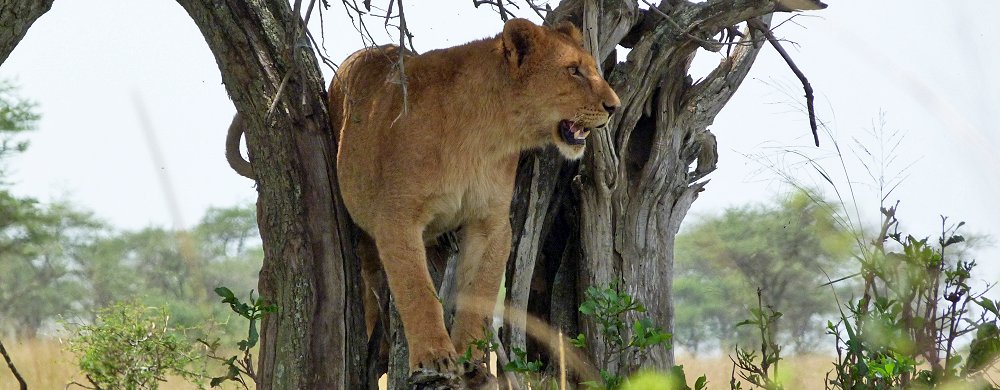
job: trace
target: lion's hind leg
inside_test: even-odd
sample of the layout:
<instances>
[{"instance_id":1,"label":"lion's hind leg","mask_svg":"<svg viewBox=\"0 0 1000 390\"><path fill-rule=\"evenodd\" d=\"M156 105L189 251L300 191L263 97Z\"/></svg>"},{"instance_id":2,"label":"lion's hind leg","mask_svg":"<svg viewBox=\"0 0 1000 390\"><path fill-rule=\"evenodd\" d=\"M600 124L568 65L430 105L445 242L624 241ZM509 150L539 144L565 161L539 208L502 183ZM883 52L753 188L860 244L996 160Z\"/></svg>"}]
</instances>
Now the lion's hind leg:
<instances>
[{"instance_id":1,"label":"lion's hind leg","mask_svg":"<svg viewBox=\"0 0 1000 390\"><path fill-rule=\"evenodd\" d=\"M390 290L401 319L409 348L409 360L411 379L415 385L434 386L442 385L446 388L459 381L459 377L464 371L457 363L457 355L444 324L443 307L437 296L426 262L426 254L422 235L423 227L417 224L408 224L393 221L385 228L375 232L374 237L379 256L387 277Z\"/></svg>"},{"instance_id":2,"label":"lion's hind leg","mask_svg":"<svg viewBox=\"0 0 1000 390\"><path fill-rule=\"evenodd\" d=\"M470 223L463 227L459 258L456 272L457 288L455 321L452 328L451 339L460 353L471 352L474 361L486 362L485 352L478 350L472 342L489 337L488 333L492 331L492 318L502 278L506 268L506 263L510 252L511 230L506 214L498 214L493 217ZM495 380L480 362L477 367L468 368L464 380L468 388L489 388L495 385Z\"/></svg>"}]
</instances>

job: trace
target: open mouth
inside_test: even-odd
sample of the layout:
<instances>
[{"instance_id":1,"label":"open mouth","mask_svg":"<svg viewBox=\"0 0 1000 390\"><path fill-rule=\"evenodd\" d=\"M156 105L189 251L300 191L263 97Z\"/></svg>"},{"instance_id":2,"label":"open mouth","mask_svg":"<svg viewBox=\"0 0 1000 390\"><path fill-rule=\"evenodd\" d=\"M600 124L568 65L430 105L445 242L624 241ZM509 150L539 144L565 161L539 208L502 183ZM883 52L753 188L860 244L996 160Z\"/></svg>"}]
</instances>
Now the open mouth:
<instances>
[{"instance_id":1,"label":"open mouth","mask_svg":"<svg viewBox=\"0 0 1000 390\"><path fill-rule=\"evenodd\" d=\"M573 121L567 120L562 120L559 124L560 135L565 142L570 145L581 145L585 144L586 137L590 134L590 130L579 124Z\"/></svg>"}]
</instances>

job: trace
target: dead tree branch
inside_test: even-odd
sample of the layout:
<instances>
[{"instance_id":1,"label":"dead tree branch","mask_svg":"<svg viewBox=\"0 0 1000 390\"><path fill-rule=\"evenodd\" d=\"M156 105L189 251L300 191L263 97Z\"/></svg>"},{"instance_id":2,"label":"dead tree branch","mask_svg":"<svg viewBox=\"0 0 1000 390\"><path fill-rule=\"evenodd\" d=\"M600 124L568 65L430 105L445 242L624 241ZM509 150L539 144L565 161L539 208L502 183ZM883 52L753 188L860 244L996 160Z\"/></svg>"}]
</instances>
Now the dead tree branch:
<instances>
[{"instance_id":1,"label":"dead tree branch","mask_svg":"<svg viewBox=\"0 0 1000 390\"><path fill-rule=\"evenodd\" d=\"M18 371L13 363L11 358L4 346L1 340L0 343L0 352L6 361L7 365L15 377L19 384L20 390L27 390L27 385L24 379Z\"/></svg>"},{"instance_id":2,"label":"dead tree branch","mask_svg":"<svg viewBox=\"0 0 1000 390\"><path fill-rule=\"evenodd\" d=\"M481 5L490 5L495 7L502 21L505 22L512 18L517 16L513 13L506 8L505 3L518 9L520 8L517 5L509 0L472 0L473 4L477 9Z\"/></svg>"},{"instance_id":3,"label":"dead tree branch","mask_svg":"<svg viewBox=\"0 0 1000 390\"><path fill-rule=\"evenodd\" d=\"M750 27L764 34L768 41L781 56L789 67L801 82L804 88L808 115L815 146L819 147L818 129L815 115L813 90L805 75L798 67L787 52L775 37L770 29L760 20L755 18L748 21Z\"/></svg>"}]
</instances>

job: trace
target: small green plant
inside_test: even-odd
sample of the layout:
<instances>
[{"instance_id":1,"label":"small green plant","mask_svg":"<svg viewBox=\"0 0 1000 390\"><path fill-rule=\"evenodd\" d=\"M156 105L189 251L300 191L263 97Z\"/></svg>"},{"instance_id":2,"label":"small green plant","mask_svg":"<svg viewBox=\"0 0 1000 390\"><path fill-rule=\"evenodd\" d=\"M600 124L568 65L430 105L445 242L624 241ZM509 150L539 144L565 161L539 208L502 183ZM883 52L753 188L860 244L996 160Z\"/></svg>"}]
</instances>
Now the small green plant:
<instances>
[{"instance_id":1,"label":"small green plant","mask_svg":"<svg viewBox=\"0 0 1000 390\"><path fill-rule=\"evenodd\" d=\"M683 366L675 366L667 373L662 373L650 371L645 372L641 372L631 377L626 384L621 387L622 390L703 390L707 389L707 379L704 375L698 378L693 387L687 385L686 377Z\"/></svg>"},{"instance_id":2,"label":"small green plant","mask_svg":"<svg viewBox=\"0 0 1000 390\"><path fill-rule=\"evenodd\" d=\"M761 344L758 358L757 351L749 350L736 346L735 351L737 356L729 358L733 361L734 369L730 381L731 390L739 390L743 389L741 381L736 378L737 373L742 380L755 387L770 390L780 390L784 388L776 378L777 365L781 358L781 348L774 339L777 333L777 322L782 316L781 312L775 311L772 307L763 305L762 298L762 290L757 288L757 307L750 310L751 317L737 324L736 326L755 326L758 330Z\"/></svg>"},{"instance_id":3,"label":"small green plant","mask_svg":"<svg viewBox=\"0 0 1000 390\"><path fill-rule=\"evenodd\" d=\"M891 389L932 388L944 385L958 385L978 389L992 389L997 387L981 378L983 371L993 365L1000 353L1000 333L997 328L999 314L995 303L972 290L968 283L976 262L953 259L948 248L965 240L957 231L964 223L948 227L946 219L942 218L942 231L935 246L928 238L920 239L901 233L895 206L882 209L883 221L879 234L859 259L861 263L860 276L864 284L861 298L846 306L847 313L842 312L839 322L827 324L827 332L834 337L837 350L837 360L826 386L832 389ZM973 335L965 359L959 354L957 341L965 335ZM976 305L984 311L975 317L969 309Z\"/></svg>"},{"instance_id":4,"label":"small green plant","mask_svg":"<svg viewBox=\"0 0 1000 390\"><path fill-rule=\"evenodd\" d=\"M638 317L629 326L626 322L626 316L646 313L645 307L630 295L620 291L617 285L612 284L605 288L589 287L586 292L586 298L578 310L583 314L590 317L595 321L600 338L603 343L605 360L601 364L601 382L591 381L583 383L589 388L612 389L619 389L626 381L626 375L643 364L652 348L658 346L668 347L672 336L653 324L652 320L647 317ZM581 334L569 341L578 348L587 348L589 344L585 335ZM617 361L623 372L613 372L607 369L612 361Z\"/></svg>"},{"instance_id":5,"label":"small green plant","mask_svg":"<svg viewBox=\"0 0 1000 390\"><path fill-rule=\"evenodd\" d=\"M542 366L542 362L538 360L531 361L527 357L527 352L515 346L512 350L513 355L510 359L502 368L504 372L519 374L527 385L533 389L539 389L551 387L552 386L544 386L549 383L546 378L541 375ZM487 364L488 354L497 352L500 348L499 344L495 341L495 336L492 329L484 329L484 338L472 340L463 355L459 356L458 363L472 362L478 364ZM473 358L473 347L481 353L479 358Z\"/></svg>"},{"instance_id":6,"label":"small green plant","mask_svg":"<svg viewBox=\"0 0 1000 390\"><path fill-rule=\"evenodd\" d=\"M503 367L504 371L520 373L534 373L536 374L540 372L542 367L542 362L538 360L531 361L527 357L527 352L519 348L515 347L512 350L514 357Z\"/></svg>"},{"instance_id":7,"label":"small green plant","mask_svg":"<svg viewBox=\"0 0 1000 390\"><path fill-rule=\"evenodd\" d=\"M220 343L219 339L209 342L203 339L198 340L209 349L208 357L222 362L226 370L226 375L212 378L210 383L211 387L216 387L227 381L233 381L242 385L246 389L250 389L244 376L256 383L256 374L254 370L254 361L252 351L259 341L259 333L257 327L257 321L261 319L265 313L273 313L277 311L277 306L266 304L262 297L254 298L254 292L250 291L248 303L241 302L228 287L218 287L214 291L223 298L222 302L230 305L231 310L243 318L249 321L248 325L247 338L238 341L237 346L242 355L233 355L228 357L220 356Z\"/></svg>"},{"instance_id":8,"label":"small green plant","mask_svg":"<svg viewBox=\"0 0 1000 390\"><path fill-rule=\"evenodd\" d=\"M461 363L471 362L484 364L489 354L498 350L499 346L494 340L494 334L492 329L485 328L483 338L472 340L462 355L458 357L458 362ZM479 358L473 358L473 347L481 353Z\"/></svg>"},{"instance_id":9,"label":"small green plant","mask_svg":"<svg viewBox=\"0 0 1000 390\"><path fill-rule=\"evenodd\" d=\"M78 326L69 342L70 350L77 354L79 367L89 382L90 386L74 382L70 383L84 388L101 389L157 389L168 375L176 375L192 381L201 388L202 375L191 370L202 357L197 352L193 342L187 339L182 331L169 326L169 316L165 308L148 307L135 303L122 302L98 311L94 324Z\"/></svg>"}]
</instances>

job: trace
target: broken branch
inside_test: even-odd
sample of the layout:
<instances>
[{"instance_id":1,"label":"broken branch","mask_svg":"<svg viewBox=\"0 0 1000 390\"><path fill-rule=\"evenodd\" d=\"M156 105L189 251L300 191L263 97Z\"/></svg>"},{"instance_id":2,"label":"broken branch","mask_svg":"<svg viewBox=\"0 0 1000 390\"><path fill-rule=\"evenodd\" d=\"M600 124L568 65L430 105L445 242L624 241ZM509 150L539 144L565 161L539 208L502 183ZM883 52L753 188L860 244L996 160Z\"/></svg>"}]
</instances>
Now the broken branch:
<instances>
[{"instance_id":1,"label":"broken branch","mask_svg":"<svg viewBox=\"0 0 1000 390\"><path fill-rule=\"evenodd\" d=\"M819 146L818 130L815 113L813 90L804 73L799 69L790 56L775 37L770 29L757 17L748 21L748 25L752 28L757 30L763 34L769 42L781 56L789 67L798 78L802 84L805 92L806 103L810 124L815 146Z\"/></svg>"},{"instance_id":2,"label":"broken branch","mask_svg":"<svg viewBox=\"0 0 1000 390\"><path fill-rule=\"evenodd\" d=\"M14 365L1 340L0 342L0 353L4 358L9 368L12 372L19 384L20 390L27 390L27 385L24 379L18 371Z\"/></svg>"}]
</instances>

